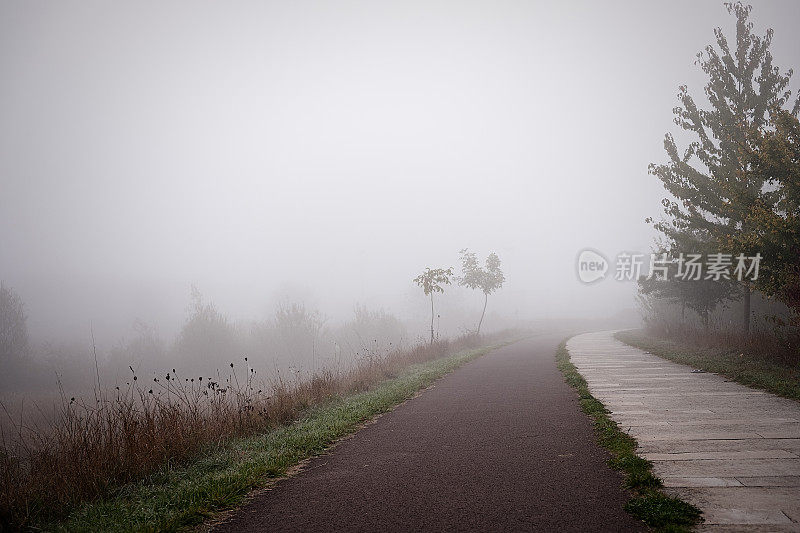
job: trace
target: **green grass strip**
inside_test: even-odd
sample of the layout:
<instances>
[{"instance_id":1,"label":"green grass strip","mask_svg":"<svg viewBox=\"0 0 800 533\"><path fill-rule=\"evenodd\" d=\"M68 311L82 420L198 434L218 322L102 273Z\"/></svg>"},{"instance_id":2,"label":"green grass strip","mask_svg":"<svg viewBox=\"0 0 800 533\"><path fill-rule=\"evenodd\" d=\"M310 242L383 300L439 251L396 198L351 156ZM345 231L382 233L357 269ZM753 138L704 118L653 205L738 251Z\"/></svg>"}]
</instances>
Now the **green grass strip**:
<instances>
[{"instance_id":1,"label":"green grass strip","mask_svg":"<svg viewBox=\"0 0 800 533\"><path fill-rule=\"evenodd\" d=\"M774 394L800 402L800 361L793 364L783 364L754 356L747 355L729 348L713 348L696 346L669 340L651 337L640 330L629 330L615 333L615 338L625 343L671 361L721 375L744 385L765 390Z\"/></svg>"},{"instance_id":2,"label":"green grass strip","mask_svg":"<svg viewBox=\"0 0 800 533\"><path fill-rule=\"evenodd\" d=\"M166 465L159 472L140 482L127 485L111 497L87 504L70 515L65 521L42 525L43 529L51 531L176 531L198 525L221 512L241 504L251 491L266 486L274 479L285 475L289 469L306 459L320 454L341 438L356 431L367 421L393 408L457 367L507 343L462 352L426 363L411 365L397 377L383 382L366 392L356 394L310 409L301 420L261 435L234 440L207 453L189 465L175 466Z\"/></svg>"},{"instance_id":3,"label":"green grass strip","mask_svg":"<svg viewBox=\"0 0 800 533\"><path fill-rule=\"evenodd\" d=\"M587 383L571 362L565 339L559 346L556 355L557 365L563 374L566 382L578 392L582 409L593 421L598 443L611 453L610 466L626 475L625 485L631 492L632 496L625 506L626 511L649 526L663 532L687 532L700 520L701 511L696 507L680 499L669 496L662 491L662 481L652 473L652 463L636 455L637 442L634 438L620 430L619 426L609 417L610 413L601 402L591 395Z\"/></svg>"}]
</instances>

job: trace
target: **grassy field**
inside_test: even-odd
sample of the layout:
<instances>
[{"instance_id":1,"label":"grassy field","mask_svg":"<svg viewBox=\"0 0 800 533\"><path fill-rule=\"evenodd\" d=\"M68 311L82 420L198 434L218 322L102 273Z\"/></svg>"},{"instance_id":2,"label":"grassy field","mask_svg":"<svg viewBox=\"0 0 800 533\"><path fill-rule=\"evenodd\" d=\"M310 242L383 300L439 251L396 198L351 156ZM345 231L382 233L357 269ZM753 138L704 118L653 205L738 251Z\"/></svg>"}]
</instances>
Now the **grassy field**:
<instances>
[{"instance_id":1,"label":"grassy field","mask_svg":"<svg viewBox=\"0 0 800 533\"><path fill-rule=\"evenodd\" d=\"M323 452L341 438L356 431L367 421L393 408L457 367L502 345L498 344L460 352L448 357L409 366L396 377L382 382L368 391L352 395L312 408L297 422L260 435L230 441L224 446L212 449L191 463L181 466L166 465L145 480L123 486L109 497L84 505L63 521L37 525L47 530L72 531L174 531L201 524L219 513L242 503L251 491L268 485L304 460Z\"/></svg>"},{"instance_id":2,"label":"grassy field","mask_svg":"<svg viewBox=\"0 0 800 533\"><path fill-rule=\"evenodd\" d=\"M641 330L630 330L616 333L614 337L623 342L674 362L722 375L741 384L765 390L780 396L800 402L800 360L794 365L771 360L764 357L742 353L736 350L693 345L650 336Z\"/></svg>"},{"instance_id":3,"label":"grassy field","mask_svg":"<svg viewBox=\"0 0 800 533\"><path fill-rule=\"evenodd\" d=\"M625 510L651 527L659 531L670 532L689 531L700 519L700 510L684 501L669 496L662 491L662 481L652 474L652 463L636 455L637 442L633 437L621 431L616 423L608 416L609 412L604 405L590 394L587 384L570 360L570 356L564 340L559 347L556 356L558 368L562 371L566 382L578 392L582 409L593 421L598 443L611 453L610 466L626 474L626 486L632 493L631 499L626 503Z\"/></svg>"}]
</instances>

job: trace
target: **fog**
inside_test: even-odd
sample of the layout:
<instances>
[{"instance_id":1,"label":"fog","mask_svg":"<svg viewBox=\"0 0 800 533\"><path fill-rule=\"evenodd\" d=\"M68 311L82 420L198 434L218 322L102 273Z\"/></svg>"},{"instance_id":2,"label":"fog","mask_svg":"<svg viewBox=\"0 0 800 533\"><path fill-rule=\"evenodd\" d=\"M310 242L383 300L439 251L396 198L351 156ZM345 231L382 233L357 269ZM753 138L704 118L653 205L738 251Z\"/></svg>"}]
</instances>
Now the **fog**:
<instances>
[{"instance_id":1,"label":"fog","mask_svg":"<svg viewBox=\"0 0 800 533\"><path fill-rule=\"evenodd\" d=\"M679 84L701 97L705 79L694 61L719 25L731 33L733 22L721 2L241 2L65 2L5 1L0 8L0 278L23 298L33 341L95 340L106 349L128 335L136 318L153 326L169 341L185 322L192 284L232 322L271 318L280 303L302 303L334 324L351 319L357 303L408 320L410 339L426 335L429 300L411 280L426 267L458 267L458 250L499 254L508 282L489 299L487 327L542 318L609 316L635 308L636 283L609 280L586 286L575 277L575 258L587 246L612 257L620 251L650 252L655 234L643 219L660 214L661 184L646 172L648 163L663 161L663 134L678 129L671 121ZM782 69L800 65L797 35L800 3L752 2L756 31L775 28L772 52ZM437 297L449 334L474 327L483 301L480 292L454 288Z\"/></svg>"}]
</instances>

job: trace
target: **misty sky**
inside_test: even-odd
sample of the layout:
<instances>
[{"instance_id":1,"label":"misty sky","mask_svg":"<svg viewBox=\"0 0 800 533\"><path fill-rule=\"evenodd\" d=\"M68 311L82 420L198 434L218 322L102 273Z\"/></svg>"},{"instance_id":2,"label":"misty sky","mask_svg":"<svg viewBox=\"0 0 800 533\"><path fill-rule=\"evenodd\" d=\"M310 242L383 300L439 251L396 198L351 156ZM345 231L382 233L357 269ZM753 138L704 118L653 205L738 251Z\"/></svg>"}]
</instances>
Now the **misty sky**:
<instances>
[{"instance_id":1,"label":"misty sky","mask_svg":"<svg viewBox=\"0 0 800 533\"><path fill-rule=\"evenodd\" d=\"M175 326L183 319L191 282L232 318L267 317L278 298L304 299L329 314L348 313L356 301L406 314L425 301L410 281L424 266L456 266L459 248L500 254L509 281L495 302L506 312L528 317L594 313L634 306L635 285L609 280L590 288L577 282L573 265L579 249L592 246L612 256L622 250L649 252L654 234L643 218L660 214L661 184L647 173L647 163L663 160L662 136L670 130L678 85L686 83L699 96L705 80L693 60L721 24L731 36L733 19L719 2L307 2L144 2L0 0L0 278L23 296L35 334L85 329L91 323L122 328L138 317ZM774 27L773 52L777 66L800 68L800 2L753 2L756 31Z\"/></svg>"}]
</instances>

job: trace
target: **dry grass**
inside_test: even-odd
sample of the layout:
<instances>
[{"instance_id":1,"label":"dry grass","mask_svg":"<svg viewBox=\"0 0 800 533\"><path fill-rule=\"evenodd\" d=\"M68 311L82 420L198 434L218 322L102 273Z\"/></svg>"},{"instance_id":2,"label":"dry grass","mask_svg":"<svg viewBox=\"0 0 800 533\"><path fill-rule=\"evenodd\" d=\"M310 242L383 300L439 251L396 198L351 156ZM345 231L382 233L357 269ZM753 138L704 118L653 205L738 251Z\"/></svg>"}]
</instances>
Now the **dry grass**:
<instances>
[{"instance_id":1,"label":"dry grass","mask_svg":"<svg viewBox=\"0 0 800 533\"><path fill-rule=\"evenodd\" d=\"M365 390L386 379L395 376L408 365L433 360L455 351L477 346L483 339L469 335L452 341L439 341L385 354L369 353L349 370L337 372L323 370L306 379L285 380L278 378L268 383L260 382L245 360L240 367L231 362L228 372L213 377L182 377L174 370L146 384L133 373L127 387L109 392L95 390L93 399L87 400L63 397L54 417L42 426L28 427L21 421L12 422L13 434L3 433L0 442L0 529L18 529L32 523L62 517L80 503L102 497L127 482L143 478L167 462L184 462L210 446L217 446L232 438L255 434L296 420L307 407L344 395Z\"/></svg>"},{"instance_id":2,"label":"dry grass","mask_svg":"<svg viewBox=\"0 0 800 533\"><path fill-rule=\"evenodd\" d=\"M800 358L800 333L791 327L777 327L770 329L755 329L747 334L742 329L724 328L712 328L706 329L686 324L674 323L667 321L648 321L645 331L649 335L656 338L715 352L740 354L744 357L749 357L784 365L796 365Z\"/></svg>"}]
</instances>

